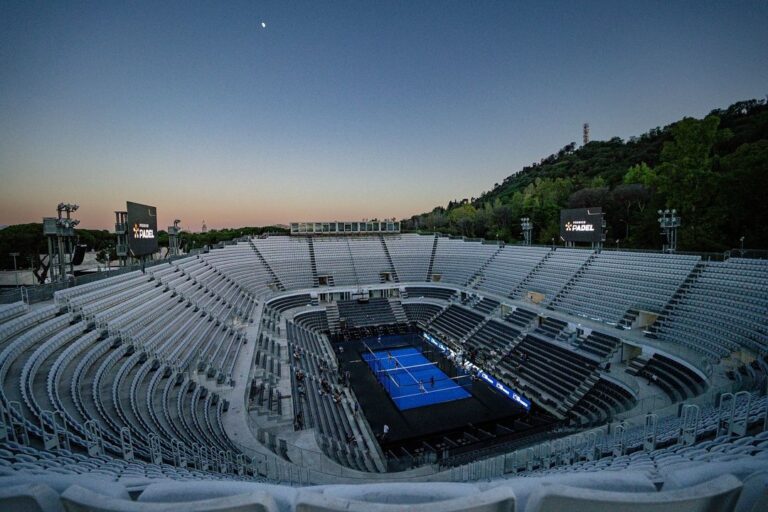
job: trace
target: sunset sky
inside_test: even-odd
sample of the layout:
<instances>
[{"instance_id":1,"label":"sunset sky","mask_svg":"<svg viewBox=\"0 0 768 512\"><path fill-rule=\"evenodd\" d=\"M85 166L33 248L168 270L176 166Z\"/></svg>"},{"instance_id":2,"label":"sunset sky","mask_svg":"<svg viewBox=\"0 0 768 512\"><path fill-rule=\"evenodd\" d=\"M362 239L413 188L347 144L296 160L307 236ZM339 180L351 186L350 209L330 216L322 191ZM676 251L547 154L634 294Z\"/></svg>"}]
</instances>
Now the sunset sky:
<instances>
[{"instance_id":1,"label":"sunset sky","mask_svg":"<svg viewBox=\"0 0 768 512\"><path fill-rule=\"evenodd\" d=\"M409 1L87 2L0 0L0 225L33 222L54 214L58 202L79 202L81 227L109 228L127 200L157 205L161 229L180 217L183 227L198 231L203 218L213 228L318 220L405 217L487 190L508 175L573 141L580 142L582 122L590 122L593 138L630 137L688 115L698 117L739 100L765 97L768 90L768 2L618 2Z\"/></svg>"}]
</instances>

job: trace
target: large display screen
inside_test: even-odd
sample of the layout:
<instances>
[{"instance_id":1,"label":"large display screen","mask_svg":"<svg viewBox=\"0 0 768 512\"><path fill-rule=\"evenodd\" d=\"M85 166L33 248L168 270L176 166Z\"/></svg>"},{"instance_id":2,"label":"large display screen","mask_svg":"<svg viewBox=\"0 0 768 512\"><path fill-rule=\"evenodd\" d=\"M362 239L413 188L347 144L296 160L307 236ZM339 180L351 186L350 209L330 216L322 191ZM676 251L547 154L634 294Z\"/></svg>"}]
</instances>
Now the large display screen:
<instances>
[{"instance_id":1,"label":"large display screen","mask_svg":"<svg viewBox=\"0 0 768 512\"><path fill-rule=\"evenodd\" d=\"M127 202L127 213L128 231L127 235L129 249L133 256L144 256L157 252L158 248L157 231L157 211L156 207L132 202Z\"/></svg>"},{"instance_id":2,"label":"large display screen","mask_svg":"<svg viewBox=\"0 0 768 512\"><path fill-rule=\"evenodd\" d=\"M566 242L600 242L604 241L603 230L603 214L601 208L598 207L594 208L582 208L561 210L560 215L560 235L562 240Z\"/></svg>"}]
</instances>

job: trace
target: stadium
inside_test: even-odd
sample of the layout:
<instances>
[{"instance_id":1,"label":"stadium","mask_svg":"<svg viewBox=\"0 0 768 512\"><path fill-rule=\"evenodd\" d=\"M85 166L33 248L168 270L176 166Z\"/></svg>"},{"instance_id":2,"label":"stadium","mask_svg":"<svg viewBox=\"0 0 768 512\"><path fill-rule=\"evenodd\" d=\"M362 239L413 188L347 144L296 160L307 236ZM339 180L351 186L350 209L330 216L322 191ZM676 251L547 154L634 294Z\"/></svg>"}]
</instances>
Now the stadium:
<instances>
[{"instance_id":1,"label":"stadium","mask_svg":"<svg viewBox=\"0 0 768 512\"><path fill-rule=\"evenodd\" d=\"M768 200L768 2L537 2L437 0L23 1L0 1L0 512L402 512L768 512Z\"/></svg>"},{"instance_id":2,"label":"stadium","mask_svg":"<svg viewBox=\"0 0 768 512\"><path fill-rule=\"evenodd\" d=\"M755 503L768 455L767 413L765 392L768 261L723 255L719 260L677 254L515 245L434 235L402 234L395 230L383 233L267 235L239 240L196 254L151 262L142 270L128 267L105 278L54 292L52 300L31 304L16 302L0 307L3 423L2 466L5 502L51 511L59 500L71 510L132 510L131 503L202 510L360 510L408 502L413 510L439 503L441 510L551 510L568 502L590 507L678 502L691 506L732 507L740 494Z\"/></svg>"}]
</instances>

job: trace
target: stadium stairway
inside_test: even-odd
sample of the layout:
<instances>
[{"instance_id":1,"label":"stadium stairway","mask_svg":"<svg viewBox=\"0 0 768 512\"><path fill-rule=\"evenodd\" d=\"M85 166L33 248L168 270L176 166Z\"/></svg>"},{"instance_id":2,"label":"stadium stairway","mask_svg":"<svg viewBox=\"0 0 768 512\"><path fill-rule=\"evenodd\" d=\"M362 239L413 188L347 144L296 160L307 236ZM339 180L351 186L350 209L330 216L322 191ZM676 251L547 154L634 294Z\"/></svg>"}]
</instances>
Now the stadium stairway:
<instances>
[{"instance_id":1,"label":"stadium stairway","mask_svg":"<svg viewBox=\"0 0 768 512\"><path fill-rule=\"evenodd\" d=\"M552 251L548 251L544 256L531 270L523 280L518 284L516 288L511 291L508 296L512 298L519 298L523 293L526 289L527 284L532 280L539 270L543 267L546 262L552 255Z\"/></svg>"},{"instance_id":2,"label":"stadium stairway","mask_svg":"<svg viewBox=\"0 0 768 512\"><path fill-rule=\"evenodd\" d=\"M379 239L381 243L382 247L390 268L394 282L401 282L392 259L391 254L387 245L385 241L383 235L379 235Z\"/></svg>"},{"instance_id":3,"label":"stadium stairway","mask_svg":"<svg viewBox=\"0 0 768 512\"><path fill-rule=\"evenodd\" d=\"M504 245L499 245L498 249L486 260L483 264L468 280L465 284L465 288L474 288L480 283L484 276L484 271L495 259L504 249Z\"/></svg>"},{"instance_id":4,"label":"stadium stairway","mask_svg":"<svg viewBox=\"0 0 768 512\"><path fill-rule=\"evenodd\" d=\"M285 291L286 289L274 271L255 244L251 240L250 245L257 256L262 265L267 269L271 278L271 282L275 288L275 290L281 291Z\"/></svg>"},{"instance_id":5,"label":"stadium stairway","mask_svg":"<svg viewBox=\"0 0 768 512\"><path fill-rule=\"evenodd\" d=\"M549 309L555 309L558 302L578 280L580 276L584 274L590 266L597 256L598 252L593 252L584 263L564 285L557 293L554 297L547 301Z\"/></svg>"},{"instance_id":6,"label":"stadium stairway","mask_svg":"<svg viewBox=\"0 0 768 512\"><path fill-rule=\"evenodd\" d=\"M400 300L392 299L388 299L393 313L398 324L408 324L408 318Z\"/></svg>"},{"instance_id":7,"label":"stadium stairway","mask_svg":"<svg viewBox=\"0 0 768 512\"><path fill-rule=\"evenodd\" d=\"M328 322L329 329L331 333L335 333L339 331L340 327L340 318L338 306L334 303L326 305L325 309Z\"/></svg>"},{"instance_id":8,"label":"stadium stairway","mask_svg":"<svg viewBox=\"0 0 768 512\"><path fill-rule=\"evenodd\" d=\"M313 282L313 287L319 287L319 281L314 246L314 242L312 237L308 237L308 244L310 259L310 264L312 272Z\"/></svg>"},{"instance_id":9,"label":"stadium stairway","mask_svg":"<svg viewBox=\"0 0 768 512\"><path fill-rule=\"evenodd\" d=\"M434 265L437 248L439 240L439 236L435 235L434 237L429 263L425 280L428 282L432 282L432 273Z\"/></svg>"}]
</instances>

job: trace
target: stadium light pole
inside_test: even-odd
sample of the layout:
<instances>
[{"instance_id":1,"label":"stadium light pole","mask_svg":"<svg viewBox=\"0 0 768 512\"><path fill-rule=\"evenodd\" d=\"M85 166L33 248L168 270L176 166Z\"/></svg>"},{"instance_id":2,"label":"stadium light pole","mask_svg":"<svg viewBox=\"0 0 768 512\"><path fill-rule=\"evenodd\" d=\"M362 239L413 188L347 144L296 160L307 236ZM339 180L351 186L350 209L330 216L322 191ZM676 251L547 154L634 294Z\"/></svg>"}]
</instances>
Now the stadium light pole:
<instances>
[{"instance_id":1,"label":"stadium light pole","mask_svg":"<svg viewBox=\"0 0 768 512\"><path fill-rule=\"evenodd\" d=\"M677 243L677 231L681 224L681 218L677 214L676 209L666 209L664 210L658 210L657 212L659 216L658 220L663 235L665 236L666 242L662 247L662 252L667 252L672 253L676 251Z\"/></svg>"},{"instance_id":2,"label":"stadium light pole","mask_svg":"<svg viewBox=\"0 0 768 512\"><path fill-rule=\"evenodd\" d=\"M524 237L524 245L531 245L532 239L532 233L533 225L529 217L524 217L520 219L521 225L521 229L523 233Z\"/></svg>"},{"instance_id":3,"label":"stadium light pole","mask_svg":"<svg viewBox=\"0 0 768 512\"><path fill-rule=\"evenodd\" d=\"M20 255L18 252L13 252L8 254L13 258L14 266L15 285L17 289L19 286L19 281L17 267L17 262L16 258Z\"/></svg>"}]
</instances>

